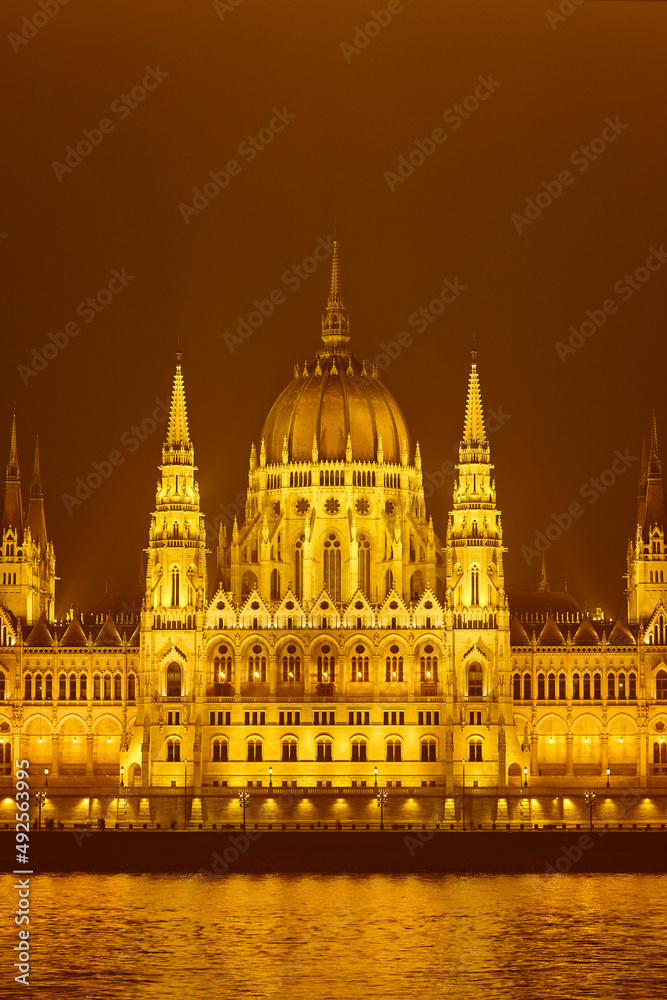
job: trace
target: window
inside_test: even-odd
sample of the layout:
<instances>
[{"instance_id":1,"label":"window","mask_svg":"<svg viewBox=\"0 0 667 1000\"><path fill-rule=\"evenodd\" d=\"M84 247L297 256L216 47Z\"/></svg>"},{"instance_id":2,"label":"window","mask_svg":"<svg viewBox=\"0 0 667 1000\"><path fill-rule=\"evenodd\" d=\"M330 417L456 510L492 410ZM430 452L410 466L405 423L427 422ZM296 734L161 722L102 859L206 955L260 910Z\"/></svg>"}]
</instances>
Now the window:
<instances>
[{"instance_id":1,"label":"window","mask_svg":"<svg viewBox=\"0 0 667 1000\"><path fill-rule=\"evenodd\" d=\"M352 762L367 762L367 745L366 741L361 739L352 741L352 754L351 758Z\"/></svg>"},{"instance_id":2,"label":"window","mask_svg":"<svg viewBox=\"0 0 667 1000\"><path fill-rule=\"evenodd\" d=\"M630 673L628 680L629 684L628 691L628 698L631 700L637 700L636 683L636 676L634 673Z\"/></svg>"},{"instance_id":3,"label":"window","mask_svg":"<svg viewBox=\"0 0 667 1000\"><path fill-rule=\"evenodd\" d=\"M101 679L99 675L95 675L94 679L93 690L93 699L99 701L101 697Z\"/></svg>"},{"instance_id":4,"label":"window","mask_svg":"<svg viewBox=\"0 0 667 1000\"><path fill-rule=\"evenodd\" d=\"M179 606L179 572L178 568L174 567L171 574L171 602L172 606Z\"/></svg>"},{"instance_id":5,"label":"window","mask_svg":"<svg viewBox=\"0 0 667 1000\"><path fill-rule=\"evenodd\" d=\"M573 700L580 700L581 696L580 685L580 678L579 674L575 673L572 679L572 696Z\"/></svg>"},{"instance_id":6,"label":"window","mask_svg":"<svg viewBox=\"0 0 667 1000\"><path fill-rule=\"evenodd\" d=\"M24 699L28 700L32 700L32 679L30 676L26 676L24 680Z\"/></svg>"},{"instance_id":7,"label":"window","mask_svg":"<svg viewBox=\"0 0 667 1000\"><path fill-rule=\"evenodd\" d=\"M363 534L357 535L358 547L358 588L368 597L370 597L371 555L369 539ZM362 501L356 501L358 505Z\"/></svg>"},{"instance_id":8,"label":"window","mask_svg":"<svg viewBox=\"0 0 667 1000\"><path fill-rule=\"evenodd\" d=\"M516 702L521 700L521 679L519 674L515 673L513 677L513 698Z\"/></svg>"},{"instance_id":9,"label":"window","mask_svg":"<svg viewBox=\"0 0 667 1000\"><path fill-rule=\"evenodd\" d=\"M253 726L260 725L265 725L266 714L265 711L246 711L244 714L244 723L247 727L252 724Z\"/></svg>"},{"instance_id":10,"label":"window","mask_svg":"<svg viewBox=\"0 0 667 1000\"><path fill-rule=\"evenodd\" d=\"M52 701L52 675L48 674L45 678L45 689L44 696L45 700ZM1 700L4 696L0 691L0 698ZM85 683L85 675L82 679ZM85 701L85 694L84 699Z\"/></svg>"},{"instance_id":11,"label":"window","mask_svg":"<svg viewBox=\"0 0 667 1000\"><path fill-rule=\"evenodd\" d=\"M615 700L615 676L612 674L608 674L608 699Z\"/></svg>"},{"instance_id":12,"label":"window","mask_svg":"<svg viewBox=\"0 0 667 1000\"><path fill-rule=\"evenodd\" d=\"M548 676L548 700L555 700L556 696L556 679L554 674L550 673Z\"/></svg>"},{"instance_id":13,"label":"window","mask_svg":"<svg viewBox=\"0 0 667 1000\"><path fill-rule=\"evenodd\" d=\"M558 680L558 696L559 700L566 700L566 678L565 674L560 673Z\"/></svg>"},{"instance_id":14,"label":"window","mask_svg":"<svg viewBox=\"0 0 667 1000\"><path fill-rule=\"evenodd\" d=\"M82 702L87 700L87 675L82 675L80 679L79 686L79 697Z\"/></svg>"},{"instance_id":15,"label":"window","mask_svg":"<svg viewBox=\"0 0 667 1000\"><path fill-rule=\"evenodd\" d=\"M386 658L386 674L385 679L387 683L402 683L404 679L404 663L403 656L400 654L398 645L394 644L390 647L390 654Z\"/></svg>"},{"instance_id":16,"label":"window","mask_svg":"<svg viewBox=\"0 0 667 1000\"><path fill-rule=\"evenodd\" d=\"M182 692L181 680L182 676L181 666L177 663L171 662L167 669L167 682L166 693L167 697L180 697ZM105 688L106 686L106 677L105 679Z\"/></svg>"},{"instance_id":17,"label":"window","mask_svg":"<svg viewBox=\"0 0 667 1000\"><path fill-rule=\"evenodd\" d=\"M180 762L181 758L181 750L180 741L174 738L167 740L167 762Z\"/></svg>"},{"instance_id":18,"label":"window","mask_svg":"<svg viewBox=\"0 0 667 1000\"><path fill-rule=\"evenodd\" d=\"M620 673L618 681L618 699L623 701L626 697L626 685L625 687L626 679L624 673Z\"/></svg>"},{"instance_id":19,"label":"window","mask_svg":"<svg viewBox=\"0 0 667 1000\"><path fill-rule=\"evenodd\" d=\"M43 689L42 684L42 678L41 674L37 674L35 678L34 695L34 700L42 700Z\"/></svg>"},{"instance_id":20,"label":"window","mask_svg":"<svg viewBox=\"0 0 667 1000\"><path fill-rule=\"evenodd\" d=\"M477 566L473 566L471 570L471 605L479 605L479 569Z\"/></svg>"},{"instance_id":21,"label":"window","mask_svg":"<svg viewBox=\"0 0 667 1000\"><path fill-rule=\"evenodd\" d=\"M653 762L656 764L667 764L667 744L661 739L658 741L654 742L653 749Z\"/></svg>"},{"instance_id":22,"label":"window","mask_svg":"<svg viewBox=\"0 0 667 1000\"><path fill-rule=\"evenodd\" d=\"M317 658L317 682L326 684L335 682L335 657L331 654L331 648L327 645L322 646L321 654Z\"/></svg>"},{"instance_id":23,"label":"window","mask_svg":"<svg viewBox=\"0 0 667 1000\"><path fill-rule=\"evenodd\" d=\"M218 647L217 653L220 655L216 655L213 662L213 683L230 683L233 677L232 666L232 657L229 653L229 649L227 645L223 644Z\"/></svg>"},{"instance_id":24,"label":"window","mask_svg":"<svg viewBox=\"0 0 667 1000\"><path fill-rule=\"evenodd\" d=\"M272 601L276 601L280 600L280 574L278 570L274 569L271 574L270 581L270 598Z\"/></svg>"},{"instance_id":25,"label":"window","mask_svg":"<svg viewBox=\"0 0 667 1000\"><path fill-rule=\"evenodd\" d=\"M468 692L470 697L482 697L482 666L477 662L472 662L468 668Z\"/></svg>"},{"instance_id":26,"label":"window","mask_svg":"<svg viewBox=\"0 0 667 1000\"><path fill-rule=\"evenodd\" d=\"M482 751L482 739L474 739L469 741L469 762L480 762L483 760Z\"/></svg>"},{"instance_id":27,"label":"window","mask_svg":"<svg viewBox=\"0 0 667 1000\"><path fill-rule=\"evenodd\" d=\"M118 701L122 700L122 683L121 676L117 674L114 677L114 700Z\"/></svg>"},{"instance_id":28,"label":"window","mask_svg":"<svg viewBox=\"0 0 667 1000\"><path fill-rule=\"evenodd\" d=\"M282 741L282 762L297 762L297 741L294 739L286 739Z\"/></svg>"},{"instance_id":29,"label":"window","mask_svg":"<svg viewBox=\"0 0 667 1000\"><path fill-rule=\"evenodd\" d=\"M77 679L75 674L71 674L69 680L69 700L73 701L76 700L76 695L77 687L76 683Z\"/></svg>"},{"instance_id":30,"label":"window","mask_svg":"<svg viewBox=\"0 0 667 1000\"><path fill-rule=\"evenodd\" d=\"M420 747L420 758L422 762L432 762L436 761L436 742L432 738L427 740L422 740Z\"/></svg>"},{"instance_id":31,"label":"window","mask_svg":"<svg viewBox=\"0 0 667 1000\"><path fill-rule=\"evenodd\" d=\"M250 740L247 744L247 762L261 762L263 758L261 741L257 740Z\"/></svg>"},{"instance_id":32,"label":"window","mask_svg":"<svg viewBox=\"0 0 667 1000\"><path fill-rule=\"evenodd\" d=\"M132 701L136 700L136 680L134 675L130 675L128 678L127 697L127 701Z\"/></svg>"},{"instance_id":33,"label":"window","mask_svg":"<svg viewBox=\"0 0 667 1000\"><path fill-rule=\"evenodd\" d=\"M545 674L539 673L537 680L537 696L538 700L545 700Z\"/></svg>"},{"instance_id":34,"label":"window","mask_svg":"<svg viewBox=\"0 0 667 1000\"><path fill-rule=\"evenodd\" d=\"M61 674L59 677L59 695L58 693L59 700L66 700L67 694L66 696L67 679L65 675Z\"/></svg>"},{"instance_id":35,"label":"window","mask_svg":"<svg viewBox=\"0 0 667 1000\"><path fill-rule=\"evenodd\" d=\"M110 675L105 675L103 680L104 684L104 700L107 701L111 700L111 679Z\"/></svg>"},{"instance_id":36,"label":"window","mask_svg":"<svg viewBox=\"0 0 667 1000\"><path fill-rule=\"evenodd\" d=\"M286 653L283 657L282 662L282 681L286 683L298 683L301 679L301 659L297 652L296 645L290 644L287 648Z\"/></svg>"},{"instance_id":37,"label":"window","mask_svg":"<svg viewBox=\"0 0 667 1000\"><path fill-rule=\"evenodd\" d=\"M433 655L434 651L432 645L426 645L420 659L420 678L423 683L437 682L438 678L437 674L438 664L438 660L437 655Z\"/></svg>"},{"instance_id":38,"label":"window","mask_svg":"<svg viewBox=\"0 0 667 1000\"><path fill-rule=\"evenodd\" d=\"M213 741L213 762L228 762L228 744L226 740L222 739L217 739Z\"/></svg>"},{"instance_id":39,"label":"window","mask_svg":"<svg viewBox=\"0 0 667 1000\"><path fill-rule=\"evenodd\" d=\"M169 711L167 714L167 723L169 726L176 725L180 725L180 711Z\"/></svg>"},{"instance_id":40,"label":"window","mask_svg":"<svg viewBox=\"0 0 667 1000\"><path fill-rule=\"evenodd\" d=\"M383 724L395 726L396 724L403 725L404 723L404 711L398 711L400 712L392 711L391 714L388 710L383 713ZM421 717L424 713L419 713ZM428 714L430 718L430 713L428 713Z\"/></svg>"},{"instance_id":41,"label":"window","mask_svg":"<svg viewBox=\"0 0 667 1000\"><path fill-rule=\"evenodd\" d=\"M595 673L593 680L593 696L594 700L601 700L601 676L599 673Z\"/></svg>"},{"instance_id":42,"label":"window","mask_svg":"<svg viewBox=\"0 0 667 1000\"><path fill-rule=\"evenodd\" d=\"M334 533L330 533L324 544L324 588L334 602L340 602L341 598L341 544Z\"/></svg>"},{"instance_id":43,"label":"window","mask_svg":"<svg viewBox=\"0 0 667 1000\"><path fill-rule=\"evenodd\" d=\"M328 762L332 761L332 744L331 740L326 740L322 739L317 741L316 750L316 760L319 762Z\"/></svg>"},{"instance_id":44,"label":"window","mask_svg":"<svg viewBox=\"0 0 667 1000\"><path fill-rule=\"evenodd\" d=\"M584 700L590 700L591 695L590 680L590 673L585 673L583 677L583 696Z\"/></svg>"},{"instance_id":45,"label":"window","mask_svg":"<svg viewBox=\"0 0 667 1000\"><path fill-rule=\"evenodd\" d=\"M400 762L402 759L402 745L400 740L389 740L386 745L386 760L389 762Z\"/></svg>"},{"instance_id":46,"label":"window","mask_svg":"<svg viewBox=\"0 0 667 1000\"><path fill-rule=\"evenodd\" d=\"M660 670L656 676L656 696L658 700L667 700L667 672Z\"/></svg>"},{"instance_id":47,"label":"window","mask_svg":"<svg viewBox=\"0 0 667 1000\"><path fill-rule=\"evenodd\" d=\"M531 676L527 673L523 678L523 700L531 700Z\"/></svg>"},{"instance_id":48,"label":"window","mask_svg":"<svg viewBox=\"0 0 667 1000\"><path fill-rule=\"evenodd\" d=\"M363 645L359 645L355 647L355 653L352 657L351 664L351 682L369 682L369 657L367 651Z\"/></svg>"},{"instance_id":49,"label":"window","mask_svg":"<svg viewBox=\"0 0 667 1000\"><path fill-rule=\"evenodd\" d=\"M257 644L252 647L252 651L248 661L248 682L266 683L266 672L267 660L265 652L261 645Z\"/></svg>"}]
</instances>

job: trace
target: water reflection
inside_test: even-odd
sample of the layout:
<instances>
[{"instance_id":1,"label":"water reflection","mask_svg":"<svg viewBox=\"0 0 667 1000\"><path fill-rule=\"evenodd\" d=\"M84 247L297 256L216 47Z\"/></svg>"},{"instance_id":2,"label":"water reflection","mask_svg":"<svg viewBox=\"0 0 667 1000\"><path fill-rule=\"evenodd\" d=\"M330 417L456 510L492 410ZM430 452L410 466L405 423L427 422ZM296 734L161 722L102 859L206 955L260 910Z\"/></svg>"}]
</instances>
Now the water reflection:
<instances>
[{"instance_id":1,"label":"water reflection","mask_svg":"<svg viewBox=\"0 0 667 1000\"><path fill-rule=\"evenodd\" d=\"M32 998L106 998L288 997L292 1000L406 997L455 1000L498 998L650 998L663 996L667 970L664 930L667 916L666 875L417 875L393 876L237 875L210 881L198 875L63 875L42 875L32 879ZM13 910L13 878L2 876L3 899L10 901L2 928L4 954L18 940L9 909Z\"/></svg>"}]
</instances>

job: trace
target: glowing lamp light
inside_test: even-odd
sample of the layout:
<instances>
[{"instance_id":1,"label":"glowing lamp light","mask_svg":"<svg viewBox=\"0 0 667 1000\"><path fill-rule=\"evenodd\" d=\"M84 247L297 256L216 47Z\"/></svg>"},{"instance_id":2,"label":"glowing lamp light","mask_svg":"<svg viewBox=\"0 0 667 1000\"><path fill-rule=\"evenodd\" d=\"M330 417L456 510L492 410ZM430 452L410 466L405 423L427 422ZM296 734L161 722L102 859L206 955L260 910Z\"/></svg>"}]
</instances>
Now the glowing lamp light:
<instances>
[{"instance_id":1,"label":"glowing lamp light","mask_svg":"<svg viewBox=\"0 0 667 1000\"><path fill-rule=\"evenodd\" d=\"M361 671L358 671L358 678L361 679L362 675Z\"/></svg>"},{"instance_id":2,"label":"glowing lamp light","mask_svg":"<svg viewBox=\"0 0 667 1000\"><path fill-rule=\"evenodd\" d=\"M293 679L293 672L290 672L289 675L290 680Z\"/></svg>"},{"instance_id":3,"label":"glowing lamp light","mask_svg":"<svg viewBox=\"0 0 667 1000\"><path fill-rule=\"evenodd\" d=\"M257 678L259 678L259 674L256 670L254 673L254 677Z\"/></svg>"},{"instance_id":4,"label":"glowing lamp light","mask_svg":"<svg viewBox=\"0 0 667 1000\"><path fill-rule=\"evenodd\" d=\"M107 741L109 743L111 743L111 737L109 737Z\"/></svg>"},{"instance_id":5,"label":"glowing lamp light","mask_svg":"<svg viewBox=\"0 0 667 1000\"><path fill-rule=\"evenodd\" d=\"M77 742L77 738L75 736L73 739L73 743L76 743Z\"/></svg>"},{"instance_id":6,"label":"glowing lamp light","mask_svg":"<svg viewBox=\"0 0 667 1000\"><path fill-rule=\"evenodd\" d=\"M587 745L589 741L588 738L588 737L585 737L584 741Z\"/></svg>"},{"instance_id":7,"label":"glowing lamp light","mask_svg":"<svg viewBox=\"0 0 667 1000\"><path fill-rule=\"evenodd\" d=\"M621 735L620 740L620 742L623 743L623 738Z\"/></svg>"},{"instance_id":8,"label":"glowing lamp light","mask_svg":"<svg viewBox=\"0 0 667 1000\"><path fill-rule=\"evenodd\" d=\"M41 744L43 741L41 737L40 737L38 741Z\"/></svg>"},{"instance_id":9,"label":"glowing lamp light","mask_svg":"<svg viewBox=\"0 0 667 1000\"><path fill-rule=\"evenodd\" d=\"M553 742L553 738L554 737L550 738L550 741L549 739L550 744L553 744L554 740Z\"/></svg>"},{"instance_id":10,"label":"glowing lamp light","mask_svg":"<svg viewBox=\"0 0 667 1000\"><path fill-rule=\"evenodd\" d=\"M429 680L431 677L431 672L429 671L428 670L426 675Z\"/></svg>"},{"instance_id":11,"label":"glowing lamp light","mask_svg":"<svg viewBox=\"0 0 667 1000\"><path fill-rule=\"evenodd\" d=\"M396 678L396 671L393 671L392 677Z\"/></svg>"}]
</instances>

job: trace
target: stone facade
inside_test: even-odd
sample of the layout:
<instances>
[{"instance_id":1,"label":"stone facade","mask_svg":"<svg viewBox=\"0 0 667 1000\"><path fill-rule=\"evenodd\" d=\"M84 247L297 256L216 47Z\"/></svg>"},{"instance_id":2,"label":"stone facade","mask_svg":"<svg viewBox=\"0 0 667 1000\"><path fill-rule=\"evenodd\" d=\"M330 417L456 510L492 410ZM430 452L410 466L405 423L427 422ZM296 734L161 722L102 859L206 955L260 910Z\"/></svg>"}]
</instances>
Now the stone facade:
<instances>
[{"instance_id":1,"label":"stone facade","mask_svg":"<svg viewBox=\"0 0 667 1000\"><path fill-rule=\"evenodd\" d=\"M7 477L0 559L0 735L4 776L10 776L14 760L28 759L33 772L47 772L50 790L126 788L138 819L150 816L150 799L187 783L193 822L202 816L202 800L243 787L359 790L391 785L409 809L410 793L452 802L466 784L474 795L485 788L507 807L526 788L667 787L667 677L665 509L655 424L640 483L636 532L628 547L628 618L608 623L585 615L570 595L550 592L544 569L539 592L507 595L504 576L502 530L474 351L451 511L441 542L426 511L419 444L412 450L405 420L385 385L351 353L336 250L320 348L314 360L294 369L294 377L271 409L258 447L251 448L245 518L220 532L213 586L207 580L206 531L188 426L181 362L178 357L154 511L150 518L145 587L140 612L90 613L55 622L55 557L47 537L38 458L24 517L14 423Z\"/></svg>"}]
</instances>

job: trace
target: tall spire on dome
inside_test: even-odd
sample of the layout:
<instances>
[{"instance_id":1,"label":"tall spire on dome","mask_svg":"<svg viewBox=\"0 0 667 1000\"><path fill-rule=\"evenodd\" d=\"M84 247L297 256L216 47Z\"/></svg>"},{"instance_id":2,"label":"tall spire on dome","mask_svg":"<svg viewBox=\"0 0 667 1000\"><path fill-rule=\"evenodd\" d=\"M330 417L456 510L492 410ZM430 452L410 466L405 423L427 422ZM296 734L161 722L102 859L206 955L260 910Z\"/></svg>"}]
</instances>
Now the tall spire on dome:
<instances>
[{"instance_id":1,"label":"tall spire on dome","mask_svg":"<svg viewBox=\"0 0 667 1000\"><path fill-rule=\"evenodd\" d=\"M330 287L326 310L322 322L322 338L326 347L332 352L341 353L346 353L346 346L349 340L349 319L347 310L343 304L340 277L340 269L338 253L338 241L334 237L332 260Z\"/></svg>"},{"instance_id":2,"label":"tall spire on dome","mask_svg":"<svg viewBox=\"0 0 667 1000\"><path fill-rule=\"evenodd\" d=\"M18 459L16 425L16 415L14 411L12 422L10 451L6 474L6 485L2 525L3 529L11 526L21 534L23 530L23 510L21 492L20 472Z\"/></svg>"},{"instance_id":3,"label":"tall spire on dome","mask_svg":"<svg viewBox=\"0 0 667 1000\"><path fill-rule=\"evenodd\" d=\"M466 448L473 448L488 447L488 443L484 423L481 394L476 367L476 359L477 351L473 347L472 354L472 362L469 380L463 436L461 444Z\"/></svg>"},{"instance_id":4,"label":"tall spire on dome","mask_svg":"<svg viewBox=\"0 0 667 1000\"><path fill-rule=\"evenodd\" d=\"M193 448L189 435L184 384L181 369L181 353L179 349L176 356L176 370L174 378L167 436L163 449L163 461L192 463L194 459Z\"/></svg>"}]
</instances>

